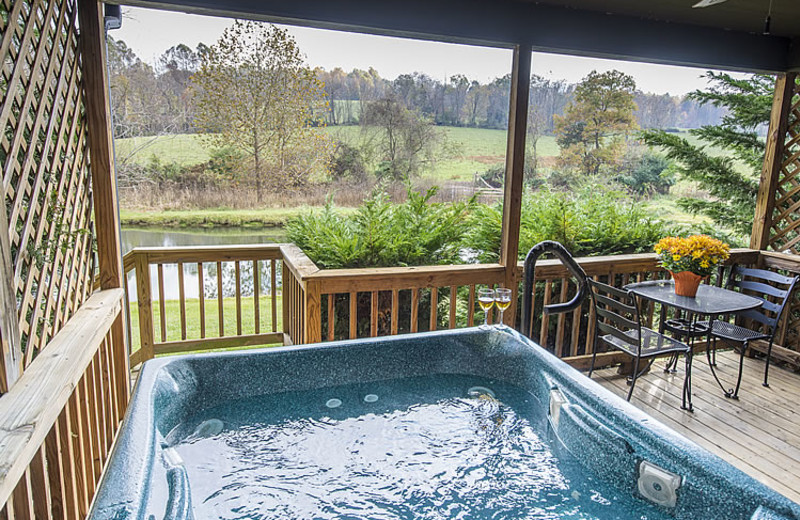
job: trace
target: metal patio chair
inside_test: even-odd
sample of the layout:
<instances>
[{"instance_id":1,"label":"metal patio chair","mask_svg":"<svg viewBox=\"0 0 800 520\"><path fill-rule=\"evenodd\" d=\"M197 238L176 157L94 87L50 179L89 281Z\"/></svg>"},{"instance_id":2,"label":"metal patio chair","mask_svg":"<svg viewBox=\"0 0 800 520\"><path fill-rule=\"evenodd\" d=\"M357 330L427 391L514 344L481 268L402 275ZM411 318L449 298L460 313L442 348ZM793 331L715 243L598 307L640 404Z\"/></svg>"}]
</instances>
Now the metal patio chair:
<instances>
[{"instance_id":1,"label":"metal patio chair","mask_svg":"<svg viewBox=\"0 0 800 520\"><path fill-rule=\"evenodd\" d=\"M630 401L638 377L651 366L657 356L684 354L685 360L685 373L682 397L682 408L692 412L691 391L691 375L692 351L690 346L682 342L659 333L642 325L639 305L636 297L630 292L588 278L592 300L595 310L594 346L591 366L588 374L590 378L594 370L599 343L605 344L609 348L620 351L632 357L634 361L633 373L628 380L630 387L627 397ZM642 359L647 362L646 366L640 367Z\"/></svg>"},{"instance_id":2,"label":"metal patio chair","mask_svg":"<svg viewBox=\"0 0 800 520\"><path fill-rule=\"evenodd\" d=\"M744 292L763 301L761 307L738 314L737 319L751 320L760 324L755 330L724 320L711 320L711 330L712 350L716 353L717 339L732 343L740 350L739 370L735 389L727 392L727 396L737 398L741 382L744 356L750 343L759 340L768 341L763 386L768 387L768 376L772 349L777 329L799 277L788 277L766 270L733 266L725 288ZM710 322L706 321L698 324L708 326Z\"/></svg>"}]
</instances>

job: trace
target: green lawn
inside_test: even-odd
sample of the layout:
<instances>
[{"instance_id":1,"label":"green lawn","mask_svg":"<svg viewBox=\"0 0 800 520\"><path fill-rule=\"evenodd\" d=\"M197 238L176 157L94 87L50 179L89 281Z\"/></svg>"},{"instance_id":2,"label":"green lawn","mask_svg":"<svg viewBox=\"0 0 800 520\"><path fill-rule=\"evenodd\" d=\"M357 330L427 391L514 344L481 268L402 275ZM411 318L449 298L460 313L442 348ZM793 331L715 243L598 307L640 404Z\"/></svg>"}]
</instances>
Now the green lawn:
<instances>
[{"instance_id":1,"label":"green lawn","mask_svg":"<svg viewBox=\"0 0 800 520\"><path fill-rule=\"evenodd\" d=\"M503 164L506 150L506 138L507 134L506 130L441 126L437 128L445 134L448 156L435 164L424 176L439 180L471 180L475 172L481 173L494 166ZM175 162L183 166L189 166L207 161L209 145L200 136L193 134L178 134L155 137L143 137L114 140L118 161L123 159L140 164L146 164L155 155L163 163ZM360 126L331 126L320 130L337 139L357 144L361 130ZM537 144L540 157L556 157L559 153L559 148L553 136L542 136ZM685 137L693 144L699 144L698 140L686 132L681 132L677 135ZM713 155L725 155L727 151L709 146L709 152Z\"/></svg>"},{"instance_id":2,"label":"green lawn","mask_svg":"<svg viewBox=\"0 0 800 520\"><path fill-rule=\"evenodd\" d=\"M441 180L471 180L474 172L482 172L492 166L504 164L507 131L502 130L454 127L438 127L446 136L447 149L449 157L437 162L425 176ZM115 140L117 159L145 165L155 156L163 163L175 162L183 166L189 166L207 161L209 157L207 150L209 146L202 138L194 134L178 134L155 137L145 137L121 139ZM357 143L361 130L360 126L332 126L322 130L334 138ZM539 143L539 153L543 156L558 156L558 148L552 136L544 136Z\"/></svg>"},{"instance_id":3,"label":"green lawn","mask_svg":"<svg viewBox=\"0 0 800 520\"><path fill-rule=\"evenodd\" d=\"M178 300L165 300L166 341L174 341L181 340L180 306ZM200 322L199 299L186 299L186 339L200 339ZM217 299L205 299L205 337L210 338L219 337L218 303ZM226 336L236 335L237 330L236 317L236 298L223 298L224 331ZM254 297L242 297L242 334L255 334L254 305ZM261 296L259 300L260 318L260 333L272 332L272 322L271 299L267 296ZM131 301L130 312L131 334L131 352L140 349L138 319L138 305ZM162 342L160 313L158 300L154 300L152 304L154 319L155 338L157 342ZM277 295L277 312L276 331L282 332L282 296Z\"/></svg>"},{"instance_id":4,"label":"green lawn","mask_svg":"<svg viewBox=\"0 0 800 520\"><path fill-rule=\"evenodd\" d=\"M301 207L283 208L284 207L240 210L241 209L217 209L211 210L203 209L181 210L143 211L138 210L122 209L120 213L121 224L126 227L197 228L203 228L207 229L216 227L231 228L258 228L283 226L289 218L306 213L314 208L302 206ZM351 208L336 208L344 214L355 210Z\"/></svg>"}]
</instances>

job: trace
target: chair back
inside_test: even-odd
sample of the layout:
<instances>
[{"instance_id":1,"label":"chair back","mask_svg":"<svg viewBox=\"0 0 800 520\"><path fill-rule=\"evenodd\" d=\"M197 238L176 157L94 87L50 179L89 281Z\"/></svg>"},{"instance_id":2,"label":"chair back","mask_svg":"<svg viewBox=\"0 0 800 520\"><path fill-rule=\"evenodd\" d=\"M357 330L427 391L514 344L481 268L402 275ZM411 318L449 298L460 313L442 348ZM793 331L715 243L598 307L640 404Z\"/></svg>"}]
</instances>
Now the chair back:
<instances>
[{"instance_id":1,"label":"chair back","mask_svg":"<svg viewBox=\"0 0 800 520\"><path fill-rule=\"evenodd\" d=\"M592 279L588 279L593 304L595 311L595 349L597 339L610 334L623 345L627 347L638 355L641 355L641 327L638 303L632 293L597 281ZM611 343L611 348L619 348Z\"/></svg>"},{"instance_id":2,"label":"chair back","mask_svg":"<svg viewBox=\"0 0 800 520\"><path fill-rule=\"evenodd\" d=\"M753 320L766 326L769 330L770 336L774 336L779 322L799 277L789 277L766 270L742 267L737 265L733 267L729 277L727 287L733 290L738 290L763 301L761 307L739 314L743 318Z\"/></svg>"}]
</instances>

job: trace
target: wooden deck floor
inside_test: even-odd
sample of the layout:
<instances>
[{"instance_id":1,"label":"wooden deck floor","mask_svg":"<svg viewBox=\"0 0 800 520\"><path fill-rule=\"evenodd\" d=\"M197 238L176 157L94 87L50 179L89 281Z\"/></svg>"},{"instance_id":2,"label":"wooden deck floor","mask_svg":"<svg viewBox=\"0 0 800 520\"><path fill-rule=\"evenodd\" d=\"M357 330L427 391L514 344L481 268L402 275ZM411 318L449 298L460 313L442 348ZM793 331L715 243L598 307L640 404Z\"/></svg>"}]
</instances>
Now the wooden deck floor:
<instances>
[{"instance_id":1,"label":"wooden deck floor","mask_svg":"<svg viewBox=\"0 0 800 520\"><path fill-rule=\"evenodd\" d=\"M693 365L693 392L694 414L680 409L683 377L682 365L677 374L664 374L662 361L658 361L651 372L638 380L631 403L670 427L796 502L800 502L800 375L772 366L770 370L770 388L764 388L762 384L764 360L746 359L739 401L725 398L721 390L714 381L704 355L697 355ZM593 378L616 394L625 397L628 389L624 376L616 375L616 367L595 372ZM735 382L738 357L731 352L720 352L717 359L718 371L724 381Z\"/></svg>"}]
</instances>

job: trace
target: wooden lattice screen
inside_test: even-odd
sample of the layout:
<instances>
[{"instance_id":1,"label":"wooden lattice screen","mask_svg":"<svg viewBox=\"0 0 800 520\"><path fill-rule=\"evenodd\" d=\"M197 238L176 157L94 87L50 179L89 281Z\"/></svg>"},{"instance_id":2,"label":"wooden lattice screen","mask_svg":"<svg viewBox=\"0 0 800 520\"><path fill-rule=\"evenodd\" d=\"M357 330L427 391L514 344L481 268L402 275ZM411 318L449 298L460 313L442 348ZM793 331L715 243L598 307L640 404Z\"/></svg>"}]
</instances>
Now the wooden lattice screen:
<instances>
[{"instance_id":1,"label":"wooden lattice screen","mask_svg":"<svg viewBox=\"0 0 800 520\"><path fill-rule=\"evenodd\" d=\"M88 160L87 132L78 40L77 10L75 0L0 0L0 129L0 159L6 212L0 216L0 223L7 226L9 243L6 262L10 262L13 275L11 290L18 310L19 338L26 367L89 295L94 267L91 182Z\"/></svg>"},{"instance_id":2,"label":"wooden lattice screen","mask_svg":"<svg viewBox=\"0 0 800 520\"><path fill-rule=\"evenodd\" d=\"M782 120L776 129L782 133L783 141L775 150L777 157L775 166L777 174L772 195L774 199L770 221L770 228L767 240L767 248L779 251L795 253L800 252L800 86L795 75L790 75L785 94L779 91L777 95L786 95L788 98L782 111ZM776 104L781 100L777 99Z\"/></svg>"}]
</instances>

